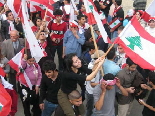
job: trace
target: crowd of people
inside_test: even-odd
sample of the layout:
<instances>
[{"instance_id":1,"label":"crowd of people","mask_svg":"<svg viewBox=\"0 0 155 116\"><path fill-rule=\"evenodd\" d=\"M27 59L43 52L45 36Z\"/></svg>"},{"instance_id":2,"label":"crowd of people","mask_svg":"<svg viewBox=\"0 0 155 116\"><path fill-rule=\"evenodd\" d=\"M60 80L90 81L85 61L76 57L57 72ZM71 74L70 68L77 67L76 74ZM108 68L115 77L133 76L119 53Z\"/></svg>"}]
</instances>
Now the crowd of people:
<instances>
[{"instance_id":1,"label":"crowd of people","mask_svg":"<svg viewBox=\"0 0 155 116\"><path fill-rule=\"evenodd\" d=\"M0 82L6 89L12 99L11 111L9 112L8 116L15 116L18 104L18 93L22 103L25 116L51 116L52 114L55 116L117 116L129 116L133 104L133 100L136 99L138 103L145 106L142 112L142 116L155 116L155 72L142 68L132 61L128 55L125 52L121 45L116 44L110 48L111 44L105 42L100 32L99 27L95 24L91 30L87 16L86 10L83 0L80 0L76 6L78 10L74 12L76 20L70 21L70 9L72 4L70 0L65 0L63 1L58 1L52 5L54 6L53 14L53 19L48 22L41 16L41 12L39 11L35 13L29 12L31 22L35 25L36 29L32 29L40 47L46 54L46 56L41 58L39 62L36 62L34 57L31 54L28 43L26 40L21 18L17 17L14 17L13 13L6 4L1 6L0 18L1 22L0 35L1 42L0 51L0 66L6 74L3 78L0 74ZM129 9L126 16L124 16L124 11L122 6L122 0L94 0L93 2L100 16L101 20L109 39L113 43L131 19L135 16L141 25L151 36L155 37L155 17L150 17L148 23L142 18L147 2L146 0L134 0L133 5L134 9ZM25 51L21 61L21 65L18 73L14 68L9 66L8 62L22 50L25 47ZM32 89L27 86L27 83L21 83L20 79L22 73L26 74L29 80L32 85ZM116 20L120 22L114 27L109 26ZM56 53L58 57L58 69L56 63L54 61ZM110 8L113 12L110 16ZM80 90L76 89L79 84ZM86 106L82 103L86 101ZM6 82L9 86L5 86ZM142 101L148 97L146 101Z\"/></svg>"}]
</instances>

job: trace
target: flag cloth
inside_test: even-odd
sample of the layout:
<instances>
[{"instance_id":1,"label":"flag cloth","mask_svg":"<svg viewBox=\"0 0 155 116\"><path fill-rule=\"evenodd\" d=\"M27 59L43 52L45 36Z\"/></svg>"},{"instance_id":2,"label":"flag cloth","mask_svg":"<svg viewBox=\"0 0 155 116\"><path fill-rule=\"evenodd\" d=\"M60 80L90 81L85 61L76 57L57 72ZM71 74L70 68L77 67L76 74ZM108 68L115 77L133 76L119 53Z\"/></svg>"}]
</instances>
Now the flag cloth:
<instances>
[{"instance_id":1,"label":"flag cloth","mask_svg":"<svg viewBox=\"0 0 155 116\"><path fill-rule=\"evenodd\" d=\"M24 47L20 52L13 57L8 63L9 63L10 67L17 71L17 79L19 82L27 87L30 87L28 88L32 89L32 85L28 77L25 72L24 70L22 74L21 71L22 68L21 65L21 61L23 57L24 53Z\"/></svg>"},{"instance_id":2,"label":"flag cloth","mask_svg":"<svg viewBox=\"0 0 155 116\"><path fill-rule=\"evenodd\" d=\"M84 0L84 4L86 9L86 14L88 18L88 22L90 25L97 24L98 27L103 39L105 43L108 43L108 38L107 31L106 33L104 26L103 28L103 24L100 18L101 17L97 11L97 10L94 4L91 0Z\"/></svg>"},{"instance_id":3,"label":"flag cloth","mask_svg":"<svg viewBox=\"0 0 155 116\"><path fill-rule=\"evenodd\" d=\"M4 0L0 0L0 7L2 7L4 5L5 1Z\"/></svg>"},{"instance_id":4,"label":"flag cloth","mask_svg":"<svg viewBox=\"0 0 155 116\"><path fill-rule=\"evenodd\" d=\"M154 61L155 55L155 51L154 53L155 47L155 39L142 27L138 21L135 16L131 19L131 20L126 26L120 34L116 41L116 42L124 48L126 54L132 59L134 63L138 64L141 68L153 70L155 70L155 59Z\"/></svg>"},{"instance_id":5,"label":"flag cloth","mask_svg":"<svg viewBox=\"0 0 155 116\"><path fill-rule=\"evenodd\" d=\"M4 77L5 77L6 73L5 73L3 68L0 67L0 75Z\"/></svg>"},{"instance_id":6,"label":"flag cloth","mask_svg":"<svg viewBox=\"0 0 155 116\"><path fill-rule=\"evenodd\" d=\"M7 5L12 12L15 18L18 17L21 9L21 0L7 0Z\"/></svg>"},{"instance_id":7,"label":"flag cloth","mask_svg":"<svg viewBox=\"0 0 155 116\"><path fill-rule=\"evenodd\" d=\"M142 17L147 23L149 21L149 17L152 17L150 16L154 17L155 15L154 8L155 10L155 0L153 0L149 7L148 7L144 13L143 13Z\"/></svg>"},{"instance_id":8,"label":"flag cloth","mask_svg":"<svg viewBox=\"0 0 155 116\"><path fill-rule=\"evenodd\" d=\"M26 14L28 14L28 10L26 6L27 6L25 0L22 0L22 7L23 21L23 26L25 34L25 36L29 44L30 49L32 57L34 57L37 63L38 63L41 58L45 56L44 54L44 50L40 48L42 47L39 46L39 44L32 30L28 20L29 20Z\"/></svg>"},{"instance_id":9,"label":"flag cloth","mask_svg":"<svg viewBox=\"0 0 155 116\"><path fill-rule=\"evenodd\" d=\"M122 24L119 19L115 18L117 19L115 19L111 22L109 24L110 28L114 30Z\"/></svg>"},{"instance_id":10,"label":"flag cloth","mask_svg":"<svg viewBox=\"0 0 155 116\"><path fill-rule=\"evenodd\" d=\"M10 96L4 88L2 84L0 82L0 116L6 116L10 113L11 109L12 101Z\"/></svg>"}]
</instances>

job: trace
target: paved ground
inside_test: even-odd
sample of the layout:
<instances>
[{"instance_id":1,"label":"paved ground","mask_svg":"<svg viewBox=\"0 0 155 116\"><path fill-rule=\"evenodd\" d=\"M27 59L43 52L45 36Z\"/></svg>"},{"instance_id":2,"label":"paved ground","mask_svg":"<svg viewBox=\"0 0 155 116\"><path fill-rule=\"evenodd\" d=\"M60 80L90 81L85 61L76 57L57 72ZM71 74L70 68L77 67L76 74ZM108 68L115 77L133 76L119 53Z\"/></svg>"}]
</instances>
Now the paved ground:
<instances>
[{"instance_id":1,"label":"paved ground","mask_svg":"<svg viewBox=\"0 0 155 116\"><path fill-rule=\"evenodd\" d=\"M141 114L143 107L142 105L138 105L140 104L135 100L133 104L133 109L132 107L131 114L128 116L143 116ZM126 14L128 10L132 8L132 6L133 0L123 0L123 5L122 5L125 12L125 14ZM16 116L24 116L24 115L23 112L24 114L22 104L19 98L18 103L18 113L17 111ZM152 1L154 0L147 0L147 7ZM55 59L56 61L57 63L57 58Z\"/></svg>"}]
</instances>

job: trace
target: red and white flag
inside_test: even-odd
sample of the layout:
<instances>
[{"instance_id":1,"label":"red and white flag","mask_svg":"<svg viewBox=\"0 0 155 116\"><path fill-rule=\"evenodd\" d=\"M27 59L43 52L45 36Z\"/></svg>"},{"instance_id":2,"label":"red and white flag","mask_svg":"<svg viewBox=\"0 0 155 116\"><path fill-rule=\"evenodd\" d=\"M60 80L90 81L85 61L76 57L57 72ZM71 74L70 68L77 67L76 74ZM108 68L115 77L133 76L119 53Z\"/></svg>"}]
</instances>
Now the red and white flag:
<instances>
[{"instance_id":1,"label":"red and white flag","mask_svg":"<svg viewBox=\"0 0 155 116\"><path fill-rule=\"evenodd\" d=\"M117 43L123 47L124 49L126 54L132 59L134 63L138 64L141 68L146 69L155 70L155 59L154 61L155 55L155 51L154 53L155 47L155 39L142 27L138 21L135 16L134 16L129 23L128 23L120 34L118 38L117 40L116 38L116 43Z\"/></svg>"},{"instance_id":2,"label":"red and white flag","mask_svg":"<svg viewBox=\"0 0 155 116\"><path fill-rule=\"evenodd\" d=\"M115 18L114 20L109 23L110 28L114 30L122 24L118 18Z\"/></svg>"},{"instance_id":3,"label":"red and white flag","mask_svg":"<svg viewBox=\"0 0 155 116\"><path fill-rule=\"evenodd\" d=\"M155 0L153 0L151 4L150 5L143 14L142 17L146 22L148 22L150 17L154 17L155 15L155 9L154 11L155 7Z\"/></svg>"},{"instance_id":4,"label":"red and white flag","mask_svg":"<svg viewBox=\"0 0 155 116\"><path fill-rule=\"evenodd\" d=\"M9 114L11 110L12 101L10 96L1 83L0 84L0 116L5 116L9 115Z\"/></svg>"},{"instance_id":5,"label":"red and white flag","mask_svg":"<svg viewBox=\"0 0 155 116\"><path fill-rule=\"evenodd\" d=\"M0 0L0 7L2 7L5 3L5 1L4 0Z\"/></svg>"},{"instance_id":6,"label":"red and white flag","mask_svg":"<svg viewBox=\"0 0 155 116\"><path fill-rule=\"evenodd\" d=\"M88 18L88 22L90 25L97 24L98 27L103 39L105 43L108 43L108 36L106 30L105 32L105 28L104 28L100 17L101 17L97 11L97 10L92 0L84 0L84 4L86 9L86 14Z\"/></svg>"},{"instance_id":7,"label":"red and white flag","mask_svg":"<svg viewBox=\"0 0 155 116\"><path fill-rule=\"evenodd\" d=\"M21 71L19 70L22 70L21 61L23 57L24 53L24 47L20 52L13 57L8 63L9 63L10 67L17 71L17 79L19 82L27 87L30 87L28 88L32 89L32 85L28 77L25 72L24 70L21 74Z\"/></svg>"},{"instance_id":8,"label":"red and white flag","mask_svg":"<svg viewBox=\"0 0 155 116\"><path fill-rule=\"evenodd\" d=\"M5 77L6 73L5 73L3 68L1 66L0 68L0 75L4 77Z\"/></svg>"},{"instance_id":9,"label":"red and white flag","mask_svg":"<svg viewBox=\"0 0 155 116\"><path fill-rule=\"evenodd\" d=\"M29 20L27 16L27 12L28 12L26 7L27 7L25 0L22 0L22 7L23 21L23 26L25 34L25 36L29 44L30 49L32 57L34 57L37 63L38 62L39 62L40 59L45 56L44 51L44 50L40 48L42 47L40 47L38 42L32 30L28 20Z\"/></svg>"},{"instance_id":10,"label":"red and white flag","mask_svg":"<svg viewBox=\"0 0 155 116\"><path fill-rule=\"evenodd\" d=\"M19 16L21 8L21 0L7 0L7 2L6 3L9 8L12 12L15 18Z\"/></svg>"}]
</instances>

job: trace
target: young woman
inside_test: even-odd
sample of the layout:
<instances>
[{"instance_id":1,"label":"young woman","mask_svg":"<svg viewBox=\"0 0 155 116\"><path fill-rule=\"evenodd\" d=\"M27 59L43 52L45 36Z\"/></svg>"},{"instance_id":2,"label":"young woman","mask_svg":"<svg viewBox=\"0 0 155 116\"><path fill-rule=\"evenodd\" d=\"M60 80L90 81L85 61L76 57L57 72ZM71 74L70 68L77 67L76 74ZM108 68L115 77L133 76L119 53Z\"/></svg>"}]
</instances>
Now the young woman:
<instances>
[{"instance_id":1,"label":"young woman","mask_svg":"<svg viewBox=\"0 0 155 116\"><path fill-rule=\"evenodd\" d=\"M103 59L99 58L95 61L95 64L92 70L87 68L82 65L81 60L75 55L77 54L72 53L65 56L65 58L64 63L65 61L65 69L66 69L62 74L62 79L61 88L58 93L58 101L64 112L67 116L75 116L71 103L68 100L67 95L72 92L72 91L77 89L77 84L80 84L82 87L81 83L84 83L85 81L89 81L93 79L96 75L98 71L102 65L104 61ZM80 114L83 114L84 112L84 108L82 104L81 106L80 104L79 109Z\"/></svg>"},{"instance_id":2,"label":"young woman","mask_svg":"<svg viewBox=\"0 0 155 116\"><path fill-rule=\"evenodd\" d=\"M139 10L137 11L136 11L135 15L139 22L140 22L141 26L145 28L147 23L140 17L143 15L143 11Z\"/></svg>"},{"instance_id":3,"label":"young woman","mask_svg":"<svg viewBox=\"0 0 155 116\"><path fill-rule=\"evenodd\" d=\"M33 105L33 108L31 110L33 112L33 116L41 116L41 111L39 107L39 87L41 82L42 76L40 66L36 63L34 58L31 55L30 51L28 50L27 49L27 54L24 54L24 58L22 59L21 64L23 70L26 74L29 80L32 85L32 90L30 90L30 88L26 86L25 87L26 83L20 83L19 90L19 92L21 99L23 105L24 111L25 116L31 116L30 110L30 105ZM20 79L20 76L19 77Z\"/></svg>"}]
</instances>

